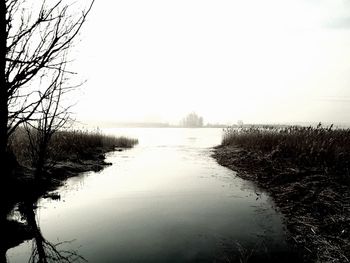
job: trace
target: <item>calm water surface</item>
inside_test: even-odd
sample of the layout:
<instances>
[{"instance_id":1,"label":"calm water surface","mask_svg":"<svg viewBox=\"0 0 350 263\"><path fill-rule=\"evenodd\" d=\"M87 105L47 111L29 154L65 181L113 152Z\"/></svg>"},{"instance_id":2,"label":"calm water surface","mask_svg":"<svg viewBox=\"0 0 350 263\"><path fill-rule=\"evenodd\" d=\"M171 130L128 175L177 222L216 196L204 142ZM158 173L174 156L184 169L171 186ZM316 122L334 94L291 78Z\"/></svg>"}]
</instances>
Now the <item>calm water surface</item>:
<instances>
[{"instance_id":1,"label":"calm water surface","mask_svg":"<svg viewBox=\"0 0 350 263\"><path fill-rule=\"evenodd\" d=\"M211 157L212 147L221 142L222 129L172 129L168 128L152 129L108 129L106 133L135 137L139 139L139 145L132 149L108 154L107 161L114 164L97 173L90 172L68 180L57 192L61 195L61 200L41 199L36 210L36 218L43 237L52 244L69 241L59 246L59 250L67 250L74 251L90 262L210 262L226 253L226 247L237 247L237 243L246 248L276 250L285 248L282 218L274 209L270 199L250 183L236 177L234 172L219 165ZM31 240L7 252L8 262L28 262L33 247Z\"/></svg>"}]
</instances>

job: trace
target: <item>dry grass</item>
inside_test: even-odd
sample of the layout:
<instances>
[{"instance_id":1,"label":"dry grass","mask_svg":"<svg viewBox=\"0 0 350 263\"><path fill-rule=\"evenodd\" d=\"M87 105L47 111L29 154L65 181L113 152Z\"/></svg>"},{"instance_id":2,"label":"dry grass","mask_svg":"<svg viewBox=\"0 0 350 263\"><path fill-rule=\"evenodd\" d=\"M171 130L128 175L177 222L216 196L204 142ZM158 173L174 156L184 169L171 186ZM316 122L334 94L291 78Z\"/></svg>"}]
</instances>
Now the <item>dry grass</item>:
<instances>
[{"instance_id":1,"label":"dry grass","mask_svg":"<svg viewBox=\"0 0 350 263\"><path fill-rule=\"evenodd\" d=\"M50 142L48 152L48 159L54 161L73 160L73 161L92 158L97 151L102 153L118 148L130 148L137 144L139 140L125 137L118 137L102 134L99 130L91 132L92 131L74 130L69 130L65 131L60 131L54 134ZM28 137L24 129L18 129L15 134L11 138L11 148L21 165L30 166L31 164L31 160L30 147Z\"/></svg>"},{"instance_id":2,"label":"dry grass","mask_svg":"<svg viewBox=\"0 0 350 263\"><path fill-rule=\"evenodd\" d=\"M350 129L335 129L318 125L317 127L255 128L230 128L225 130L222 146L217 148L214 156L219 163L235 170L243 178L254 181L260 186L268 191L274 199L281 212L285 215L286 224L291 236L290 241L303 251L304 262L350 262L350 187L349 165L350 157Z\"/></svg>"},{"instance_id":3,"label":"dry grass","mask_svg":"<svg viewBox=\"0 0 350 263\"><path fill-rule=\"evenodd\" d=\"M284 128L275 128L271 127L265 128L230 128L226 129L224 135L222 145L235 145L244 149L270 155L271 159L278 158L286 158L291 159L298 165L305 167L317 167L326 173L336 174L339 179L349 180L350 158L350 129L333 129L333 127L322 127L320 123L317 127L302 127L296 126Z\"/></svg>"}]
</instances>

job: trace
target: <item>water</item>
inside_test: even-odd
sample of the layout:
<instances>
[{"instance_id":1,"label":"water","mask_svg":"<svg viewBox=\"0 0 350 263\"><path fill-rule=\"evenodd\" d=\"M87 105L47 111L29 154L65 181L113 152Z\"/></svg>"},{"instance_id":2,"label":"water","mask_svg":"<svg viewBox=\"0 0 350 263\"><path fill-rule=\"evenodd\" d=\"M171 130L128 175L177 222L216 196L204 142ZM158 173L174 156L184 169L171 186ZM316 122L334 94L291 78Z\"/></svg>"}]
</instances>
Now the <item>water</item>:
<instances>
[{"instance_id":1,"label":"water","mask_svg":"<svg viewBox=\"0 0 350 263\"><path fill-rule=\"evenodd\" d=\"M91 172L70 179L57 191L61 196L61 200L41 199L36 210L36 223L40 230L40 235L49 244L54 245L61 242L66 242L57 247L58 252L65 250L75 255L80 255L90 262L210 262L227 254L229 250L237 251L237 247L241 246L248 250L282 251L286 249L281 215L274 210L271 199L253 185L237 177L234 172L217 164L211 156L211 147L221 143L221 129L175 129L165 128L155 129L151 128L143 129L108 129L106 133L135 137L139 139L139 145L132 149L121 152L108 153L107 159L112 165L98 173ZM7 252L8 262L27 262L33 249L33 241L28 241Z\"/></svg>"}]
</instances>

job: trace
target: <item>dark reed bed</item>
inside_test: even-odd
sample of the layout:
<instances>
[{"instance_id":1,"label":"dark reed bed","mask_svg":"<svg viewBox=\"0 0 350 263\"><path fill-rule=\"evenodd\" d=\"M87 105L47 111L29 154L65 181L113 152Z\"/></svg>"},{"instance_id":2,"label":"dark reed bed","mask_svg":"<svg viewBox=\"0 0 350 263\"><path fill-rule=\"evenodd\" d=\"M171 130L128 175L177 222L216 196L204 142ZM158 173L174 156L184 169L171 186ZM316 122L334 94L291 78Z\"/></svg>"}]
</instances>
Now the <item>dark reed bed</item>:
<instances>
[{"instance_id":1,"label":"dark reed bed","mask_svg":"<svg viewBox=\"0 0 350 263\"><path fill-rule=\"evenodd\" d=\"M284 128L253 128L241 129L229 128L224 131L222 145L234 145L250 151L256 151L274 158L282 158L291 159L296 164L305 167L316 167L325 173L338 176L338 179L343 180L349 183L350 153L350 129L333 129L333 127L322 127L320 123L317 127L302 127L296 126Z\"/></svg>"},{"instance_id":2,"label":"dark reed bed","mask_svg":"<svg viewBox=\"0 0 350 263\"><path fill-rule=\"evenodd\" d=\"M118 137L104 134L100 131L74 130L68 130L64 131L59 131L54 134L49 143L47 155L48 160L53 162L70 161L78 161L92 159L96 158L96 154L103 154L109 151L112 151L118 148L131 148L137 144L139 140L125 137ZM11 139L11 148L20 164L27 166L31 166L31 148L27 134L27 131L19 128Z\"/></svg>"},{"instance_id":3,"label":"dark reed bed","mask_svg":"<svg viewBox=\"0 0 350 263\"><path fill-rule=\"evenodd\" d=\"M325 128L320 124L316 127L301 127L297 126L281 128L268 127L262 128L229 128L224 130L222 145L215 149L214 156L219 163L238 172L239 176L255 182L271 194L278 208L285 216L285 221L289 234L289 242L301 252L304 262L350 262L350 179L349 174L350 162L350 129L335 129L331 126Z\"/></svg>"}]
</instances>

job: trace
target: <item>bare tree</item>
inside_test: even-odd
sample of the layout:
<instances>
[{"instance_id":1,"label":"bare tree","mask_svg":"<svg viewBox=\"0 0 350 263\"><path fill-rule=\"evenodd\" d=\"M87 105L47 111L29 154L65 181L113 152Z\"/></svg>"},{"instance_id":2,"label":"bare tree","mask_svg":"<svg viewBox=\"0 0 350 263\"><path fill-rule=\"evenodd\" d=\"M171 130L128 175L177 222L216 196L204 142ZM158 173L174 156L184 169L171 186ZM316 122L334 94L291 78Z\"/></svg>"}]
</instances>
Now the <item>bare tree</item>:
<instances>
[{"instance_id":1,"label":"bare tree","mask_svg":"<svg viewBox=\"0 0 350 263\"><path fill-rule=\"evenodd\" d=\"M41 102L37 110L25 124L26 131L28 136L32 162L33 167L36 169L36 178L40 179L47 165L49 152L48 151L51 138L56 132L65 126L70 119L69 115L69 111L71 104L64 106L62 102L62 97L77 86L66 86L69 78L66 78L66 72L63 63L62 67L58 69L56 74L50 82L50 86L47 88L48 96L45 96Z\"/></svg>"},{"instance_id":2,"label":"bare tree","mask_svg":"<svg viewBox=\"0 0 350 263\"><path fill-rule=\"evenodd\" d=\"M4 160L8 156L6 152L9 136L15 131L17 127L31 119L38 110L42 102L51 96L52 86L49 82L53 80L51 76L62 69L62 65L66 65L70 61L61 59L68 51L86 20L87 15L90 11L94 1L92 0L86 9L77 14L75 4L68 4L63 0L40 0L5 0L0 2L0 159Z\"/></svg>"}]
</instances>

